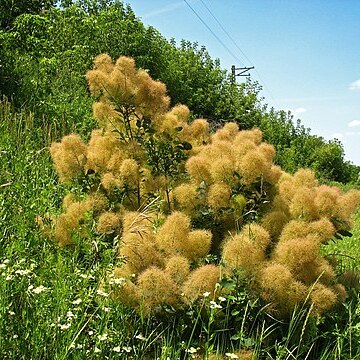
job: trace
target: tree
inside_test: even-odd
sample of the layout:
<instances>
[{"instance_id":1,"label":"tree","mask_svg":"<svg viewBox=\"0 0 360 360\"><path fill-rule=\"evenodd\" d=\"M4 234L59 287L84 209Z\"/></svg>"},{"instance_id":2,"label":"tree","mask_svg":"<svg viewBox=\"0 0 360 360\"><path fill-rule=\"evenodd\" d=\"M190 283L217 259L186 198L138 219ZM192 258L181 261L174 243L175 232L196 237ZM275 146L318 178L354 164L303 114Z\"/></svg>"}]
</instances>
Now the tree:
<instances>
[{"instance_id":1,"label":"tree","mask_svg":"<svg viewBox=\"0 0 360 360\"><path fill-rule=\"evenodd\" d=\"M54 0L1 0L0 5L0 29L7 30L11 29L14 21L19 15L24 14L38 14L45 10L47 10L53 6L57 2Z\"/></svg>"}]
</instances>

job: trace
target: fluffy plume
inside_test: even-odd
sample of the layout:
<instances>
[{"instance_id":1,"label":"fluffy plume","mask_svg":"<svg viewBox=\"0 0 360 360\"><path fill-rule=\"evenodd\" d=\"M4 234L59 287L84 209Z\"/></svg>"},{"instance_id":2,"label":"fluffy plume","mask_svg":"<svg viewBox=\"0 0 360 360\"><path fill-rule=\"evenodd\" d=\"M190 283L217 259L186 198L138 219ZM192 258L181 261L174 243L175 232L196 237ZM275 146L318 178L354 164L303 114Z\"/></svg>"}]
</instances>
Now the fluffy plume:
<instances>
[{"instance_id":1,"label":"fluffy plume","mask_svg":"<svg viewBox=\"0 0 360 360\"><path fill-rule=\"evenodd\" d=\"M125 182L130 185L135 186L138 184L139 178L139 167L136 161L132 159L127 159L122 162L120 169L120 172Z\"/></svg>"},{"instance_id":2,"label":"fluffy plume","mask_svg":"<svg viewBox=\"0 0 360 360\"><path fill-rule=\"evenodd\" d=\"M270 168L270 171L264 174L264 180L273 185L277 184L283 173L283 172L280 167L276 165L272 165Z\"/></svg>"},{"instance_id":3,"label":"fluffy plume","mask_svg":"<svg viewBox=\"0 0 360 360\"><path fill-rule=\"evenodd\" d=\"M271 235L274 239L278 239L284 227L288 222L289 218L283 211L271 211L264 216L262 220L262 225Z\"/></svg>"},{"instance_id":4,"label":"fluffy plume","mask_svg":"<svg viewBox=\"0 0 360 360\"><path fill-rule=\"evenodd\" d=\"M208 142L210 137L209 132L209 124L206 120L202 119L196 119L189 125L185 125L183 130L180 134L180 139L188 141L192 143L192 144L201 145Z\"/></svg>"},{"instance_id":5,"label":"fluffy plume","mask_svg":"<svg viewBox=\"0 0 360 360\"><path fill-rule=\"evenodd\" d=\"M208 182L206 183L211 183L211 176L209 170L209 164L208 162L204 157L200 156L193 156L188 159L186 163L186 170L192 179L193 179L199 184L203 181Z\"/></svg>"},{"instance_id":6,"label":"fluffy plume","mask_svg":"<svg viewBox=\"0 0 360 360\"><path fill-rule=\"evenodd\" d=\"M265 259L265 255L264 251L261 246L252 241L248 235L244 233L241 233L229 239L225 244L223 249L222 258L226 269L235 270L244 270L248 273L253 273L257 268Z\"/></svg>"},{"instance_id":7,"label":"fluffy plume","mask_svg":"<svg viewBox=\"0 0 360 360\"><path fill-rule=\"evenodd\" d=\"M295 280L290 271L286 266L275 263L270 263L261 270L258 276L258 280L260 289L261 296L266 300L271 303L270 309L282 316L291 312L295 306L305 301L307 293L307 287L300 282Z\"/></svg>"},{"instance_id":8,"label":"fluffy plume","mask_svg":"<svg viewBox=\"0 0 360 360\"><path fill-rule=\"evenodd\" d=\"M79 227L80 220L84 218L85 213L91 209L91 205L87 200L80 202L76 202L69 204L65 212L58 217L55 222L55 231L54 236L56 240L60 246L65 246L70 244L73 242L71 236L72 231Z\"/></svg>"},{"instance_id":9,"label":"fluffy plume","mask_svg":"<svg viewBox=\"0 0 360 360\"><path fill-rule=\"evenodd\" d=\"M315 174L312 170L306 169L300 169L294 174L293 179L294 185L297 187L302 187L313 188L317 186L318 185L318 181L316 179Z\"/></svg>"},{"instance_id":10,"label":"fluffy plume","mask_svg":"<svg viewBox=\"0 0 360 360\"><path fill-rule=\"evenodd\" d=\"M312 288L310 296L311 302L313 305L313 311L317 314L321 314L330 309L337 303L337 296L335 292L331 289L322 284L318 283Z\"/></svg>"},{"instance_id":11,"label":"fluffy plume","mask_svg":"<svg viewBox=\"0 0 360 360\"><path fill-rule=\"evenodd\" d=\"M150 233L152 230L152 225L155 218L154 214L149 213L134 211L127 211L123 217L123 225L124 233Z\"/></svg>"},{"instance_id":12,"label":"fluffy plume","mask_svg":"<svg viewBox=\"0 0 360 360\"><path fill-rule=\"evenodd\" d=\"M284 228L281 234L280 240L281 242L285 242L291 240L295 238L303 238L310 234L311 232L310 223L303 221L295 220L291 220Z\"/></svg>"},{"instance_id":13,"label":"fluffy plume","mask_svg":"<svg viewBox=\"0 0 360 360\"><path fill-rule=\"evenodd\" d=\"M119 283L113 291L112 297L127 306L134 308L138 308L139 303L140 301L138 292L137 287L130 279L126 279L123 277L122 268L114 268L114 275L115 282L117 279Z\"/></svg>"},{"instance_id":14,"label":"fluffy plume","mask_svg":"<svg viewBox=\"0 0 360 360\"><path fill-rule=\"evenodd\" d=\"M252 223L253 224L248 224L243 227L240 234L247 238L258 246L265 250L268 246L270 243L270 235L268 231L264 228L258 224Z\"/></svg>"},{"instance_id":15,"label":"fluffy plume","mask_svg":"<svg viewBox=\"0 0 360 360\"><path fill-rule=\"evenodd\" d=\"M243 130L239 132L236 136L235 140L235 143L240 144L244 142L249 141L255 144L256 145L260 145L262 141L262 134L261 130L257 129L252 129L254 130Z\"/></svg>"},{"instance_id":16,"label":"fluffy plume","mask_svg":"<svg viewBox=\"0 0 360 360\"><path fill-rule=\"evenodd\" d=\"M187 303L191 303L198 299L202 297L204 293L209 292L214 298L216 293L216 285L219 281L220 277L220 271L218 267L214 265L204 265L191 272L187 280L183 285L182 289L184 296L184 301Z\"/></svg>"},{"instance_id":17,"label":"fluffy plume","mask_svg":"<svg viewBox=\"0 0 360 360\"><path fill-rule=\"evenodd\" d=\"M320 241L324 243L326 243L330 240L332 239L335 234L336 230L334 225L333 224L330 220L326 218L322 218L321 220L315 221L310 224L310 228L312 233L317 235L318 236Z\"/></svg>"},{"instance_id":18,"label":"fluffy plume","mask_svg":"<svg viewBox=\"0 0 360 360\"><path fill-rule=\"evenodd\" d=\"M189 234L187 241L183 245L183 254L191 260L196 260L207 255L210 249L212 236L211 232L206 230L192 230Z\"/></svg>"},{"instance_id":19,"label":"fluffy plume","mask_svg":"<svg viewBox=\"0 0 360 360\"><path fill-rule=\"evenodd\" d=\"M224 126L216 131L216 133L212 135L212 139L214 142L219 141L233 141L233 140L238 133L239 132L239 128L237 124L232 122L227 122Z\"/></svg>"},{"instance_id":20,"label":"fluffy plume","mask_svg":"<svg viewBox=\"0 0 360 360\"><path fill-rule=\"evenodd\" d=\"M175 283L179 285L183 283L186 279L190 272L190 265L189 260L185 257L180 255L176 255L169 258L166 262L165 268L165 272L170 275L170 276L175 282Z\"/></svg>"},{"instance_id":21,"label":"fluffy plume","mask_svg":"<svg viewBox=\"0 0 360 360\"><path fill-rule=\"evenodd\" d=\"M141 305L140 303L141 308L145 314L149 314L157 309L158 306L169 305L175 306L178 302L178 288L175 282L167 272L155 267L150 267L139 276L137 283L137 288Z\"/></svg>"},{"instance_id":22,"label":"fluffy plume","mask_svg":"<svg viewBox=\"0 0 360 360\"><path fill-rule=\"evenodd\" d=\"M91 135L90 142L89 140L88 148L86 168L93 170L96 172L103 172L107 170L108 164L113 154L118 151L119 145L119 141L114 133L104 133L99 130L94 130Z\"/></svg>"},{"instance_id":23,"label":"fluffy plume","mask_svg":"<svg viewBox=\"0 0 360 360\"><path fill-rule=\"evenodd\" d=\"M227 122L223 127L224 130L228 132L232 140L236 135L237 135L239 131L239 125L233 122Z\"/></svg>"},{"instance_id":24,"label":"fluffy plume","mask_svg":"<svg viewBox=\"0 0 360 360\"><path fill-rule=\"evenodd\" d=\"M76 202L76 197L73 193L69 193L65 195L63 199L62 204L63 209L67 209L72 203Z\"/></svg>"},{"instance_id":25,"label":"fluffy plume","mask_svg":"<svg viewBox=\"0 0 360 360\"><path fill-rule=\"evenodd\" d=\"M136 96L135 101L137 106L145 117L150 117L154 116L159 113L165 112L168 108L170 103L170 98L166 94L166 86L161 82L152 80L150 76L144 71L139 71L136 79L138 86L136 90Z\"/></svg>"},{"instance_id":26,"label":"fluffy plume","mask_svg":"<svg viewBox=\"0 0 360 360\"><path fill-rule=\"evenodd\" d=\"M156 236L156 243L161 250L168 254L174 254L181 253L189 235L190 229L190 220L185 214L178 212L174 212L167 218L165 222L158 230Z\"/></svg>"},{"instance_id":27,"label":"fluffy plume","mask_svg":"<svg viewBox=\"0 0 360 360\"><path fill-rule=\"evenodd\" d=\"M316 206L318 211L321 216L326 216L331 217L336 214L336 209L335 205L340 194L338 188L322 185L316 189L316 193L314 201L315 206Z\"/></svg>"},{"instance_id":28,"label":"fluffy plume","mask_svg":"<svg viewBox=\"0 0 360 360\"><path fill-rule=\"evenodd\" d=\"M72 135L65 136L60 143L53 143L50 148L50 152L54 162L55 167L58 173L59 177L62 182L67 182L83 173L86 160L87 152L87 148L86 146L78 135L70 134Z\"/></svg>"},{"instance_id":29,"label":"fluffy plume","mask_svg":"<svg viewBox=\"0 0 360 360\"><path fill-rule=\"evenodd\" d=\"M337 213L340 217L346 221L349 221L351 216L359 205L360 203L360 191L358 190L353 189L344 194L338 199L337 206Z\"/></svg>"},{"instance_id":30,"label":"fluffy plume","mask_svg":"<svg viewBox=\"0 0 360 360\"><path fill-rule=\"evenodd\" d=\"M125 233L122 237L122 241L119 250L119 255L124 258L126 264L132 273L138 274L145 270L151 266L155 266L162 265L163 261L161 255L157 250L154 244L154 238L153 234L139 233Z\"/></svg>"},{"instance_id":31,"label":"fluffy plume","mask_svg":"<svg viewBox=\"0 0 360 360\"><path fill-rule=\"evenodd\" d=\"M221 158L216 159L211 163L211 167L210 170L211 176L214 182L224 182L230 184L232 184L234 177L235 167L235 163L231 158L227 157L223 157Z\"/></svg>"},{"instance_id":32,"label":"fluffy plume","mask_svg":"<svg viewBox=\"0 0 360 360\"><path fill-rule=\"evenodd\" d=\"M310 263L314 261L318 257L319 245L317 236L308 235L307 237L303 238L296 238L289 240L285 242L279 242L276 247L274 251L274 260L280 264L287 266L290 269L295 272L300 270L305 267Z\"/></svg>"},{"instance_id":33,"label":"fluffy plume","mask_svg":"<svg viewBox=\"0 0 360 360\"><path fill-rule=\"evenodd\" d=\"M102 174L100 182L103 187L107 192L111 192L115 189L117 188L121 188L124 184L123 180L113 175L113 173L109 172Z\"/></svg>"},{"instance_id":34,"label":"fluffy plume","mask_svg":"<svg viewBox=\"0 0 360 360\"><path fill-rule=\"evenodd\" d=\"M314 201L315 196L314 191L310 191L313 189L302 187L296 190L291 202L289 209L290 209L291 216L295 219L312 220L317 218L318 216L317 210Z\"/></svg>"},{"instance_id":35,"label":"fluffy plume","mask_svg":"<svg viewBox=\"0 0 360 360\"><path fill-rule=\"evenodd\" d=\"M195 207L200 204L200 200L198 197L197 187L195 184L191 183L184 183L180 185L173 189L173 196L175 200L179 205L179 206L184 213L188 214L188 215L192 213Z\"/></svg>"},{"instance_id":36,"label":"fluffy plume","mask_svg":"<svg viewBox=\"0 0 360 360\"><path fill-rule=\"evenodd\" d=\"M216 183L212 185L211 185L208 192L207 199L208 204L214 209L216 210L224 207L228 207L230 202L231 190L229 186L224 183Z\"/></svg>"},{"instance_id":37,"label":"fluffy plume","mask_svg":"<svg viewBox=\"0 0 360 360\"><path fill-rule=\"evenodd\" d=\"M254 182L258 179L267 174L270 170L271 164L266 158L263 154L257 151L249 151L239 160L237 165L239 173L241 174L243 183L246 184L250 184Z\"/></svg>"},{"instance_id":38,"label":"fluffy plume","mask_svg":"<svg viewBox=\"0 0 360 360\"><path fill-rule=\"evenodd\" d=\"M112 212L103 212L100 216L98 220L97 228L96 229L98 233L102 234L106 234L111 233L117 230L121 225L121 214Z\"/></svg>"}]
</instances>

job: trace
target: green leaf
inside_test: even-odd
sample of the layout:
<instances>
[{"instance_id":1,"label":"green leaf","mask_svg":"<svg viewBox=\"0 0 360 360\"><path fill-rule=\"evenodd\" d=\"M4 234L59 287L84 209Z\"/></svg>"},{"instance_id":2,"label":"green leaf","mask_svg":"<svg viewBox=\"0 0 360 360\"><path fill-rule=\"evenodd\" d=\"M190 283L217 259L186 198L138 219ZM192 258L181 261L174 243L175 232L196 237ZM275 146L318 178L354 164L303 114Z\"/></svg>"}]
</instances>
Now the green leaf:
<instances>
[{"instance_id":1,"label":"green leaf","mask_svg":"<svg viewBox=\"0 0 360 360\"><path fill-rule=\"evenodd\" d=\"M182 142L181 144L183 149L186 150L190 150L192 149L192 145L190 143L186 142Z\"/></svg>"},{"instance_id":2,"label":"green leaf","mask_svg":"<svg viewBox=\"0 0 360 360\"><path fill-rule=\"evenodd\" d=\"M338 230L337 234L339 234L346 237L352 237L352 233L346 230L342 229L340 230Z\"/></svg>"}]
</instances>

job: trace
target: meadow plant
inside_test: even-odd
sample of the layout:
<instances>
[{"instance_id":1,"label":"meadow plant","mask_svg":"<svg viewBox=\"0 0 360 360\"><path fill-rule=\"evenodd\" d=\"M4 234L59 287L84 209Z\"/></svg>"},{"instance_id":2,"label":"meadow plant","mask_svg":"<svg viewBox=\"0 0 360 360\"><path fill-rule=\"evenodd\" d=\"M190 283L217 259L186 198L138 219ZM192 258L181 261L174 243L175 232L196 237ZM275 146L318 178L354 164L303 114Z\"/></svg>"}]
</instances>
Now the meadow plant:
<instances>
[{"instance_id":1,"label":"meadow plant","mask_svg":"<svg viewBox=\"0 0 360 360\"><path fill-rule=\"evenodd\" d=\"M102 281L111 285L111 296L145 315L157 314L164 306L180 309L202 300L204 292L214 299L221 294L231 295L231 290L224 291L220 285L222 279L239 276L246 280L253 294L269 304L268 310L281 317L287 317L298 305L309 306L314 314L322 314L344 300L346 292L330 262L321 255L320 248L333 239L349 231L352 225L351 216L360 202L360 192L355 190L344 193L338 188L319 184L311 170L300 170L292 175L284 172L273 162L275 151L273 146L262 141L260 129L240 130L237 124L229 122L212 134L205 119L190 120L190 110L183 104L171 108L165 85L152 79L145 70L137 70L133 58L121 57L115 62L105 53L95 59L93 69L86 74L90 90L97 99L92 110L100 128L93 130L87 143L77 135L71 134L51 146L50 151L61 182L68 185L69 192L64 199L63 212L53 220L53 238L62 246L69 245L88 236L118 238L116 251L118 262L110 277ZM244 352L234 354L234 358L252 358Z\"/></svg>"}]
</instances>

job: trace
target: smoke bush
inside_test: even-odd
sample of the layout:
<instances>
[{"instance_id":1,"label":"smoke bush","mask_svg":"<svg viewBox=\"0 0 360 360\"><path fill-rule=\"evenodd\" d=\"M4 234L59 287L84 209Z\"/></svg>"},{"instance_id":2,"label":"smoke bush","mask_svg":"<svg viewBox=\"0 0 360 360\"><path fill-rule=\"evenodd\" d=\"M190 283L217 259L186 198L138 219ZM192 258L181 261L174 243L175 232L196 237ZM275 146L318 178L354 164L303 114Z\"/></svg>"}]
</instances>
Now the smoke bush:
<instances>
[{"instance_id":1,"label":"smoke bush","mask_svg":"<svg viewBox=\"0 0 360 360\"><path fill-rule=\"evenodd\" d=\"M105 53L95 59L94 68L86 74L90 90L97 99L92 110L100 128L93 131L87 143L74 133L64 137L61 142L52 144L50 151L61 182L72 184L77 182L83 190L81 195L68 193L64 201L64 211L53 222L53 237L62 247L76 241L75 232L81 237L87 225L99 236L119 237L117 253L122 265L116 267L110 277L114 298L147 314L151 314L166 306L180 308L195 302L207 292L213 298L223 290L219 284L223 277L242 276L247 279L252 292L270 304L269 309L280 316L287 316L298 304L312 305L313 313L322 314L346 297L345 289L339 282L332 266L320 253L320 248L335 236L351 229L351 215L360 202L360 192L355 190L345 193L334 187L319 185L311 170L300 170L293 175L284 172L273 163L275 151L272 145L263 142L260 129L241 131L236 123L228 123L214 133L209 133L209 125L205 119L190 120L190 110L182 104L170 109L165 85L152 79L145 70L136 70L134 60L121 56L115 63ZM220 261L208 262L217 257Z\"/></svg>"}]
</instances>

